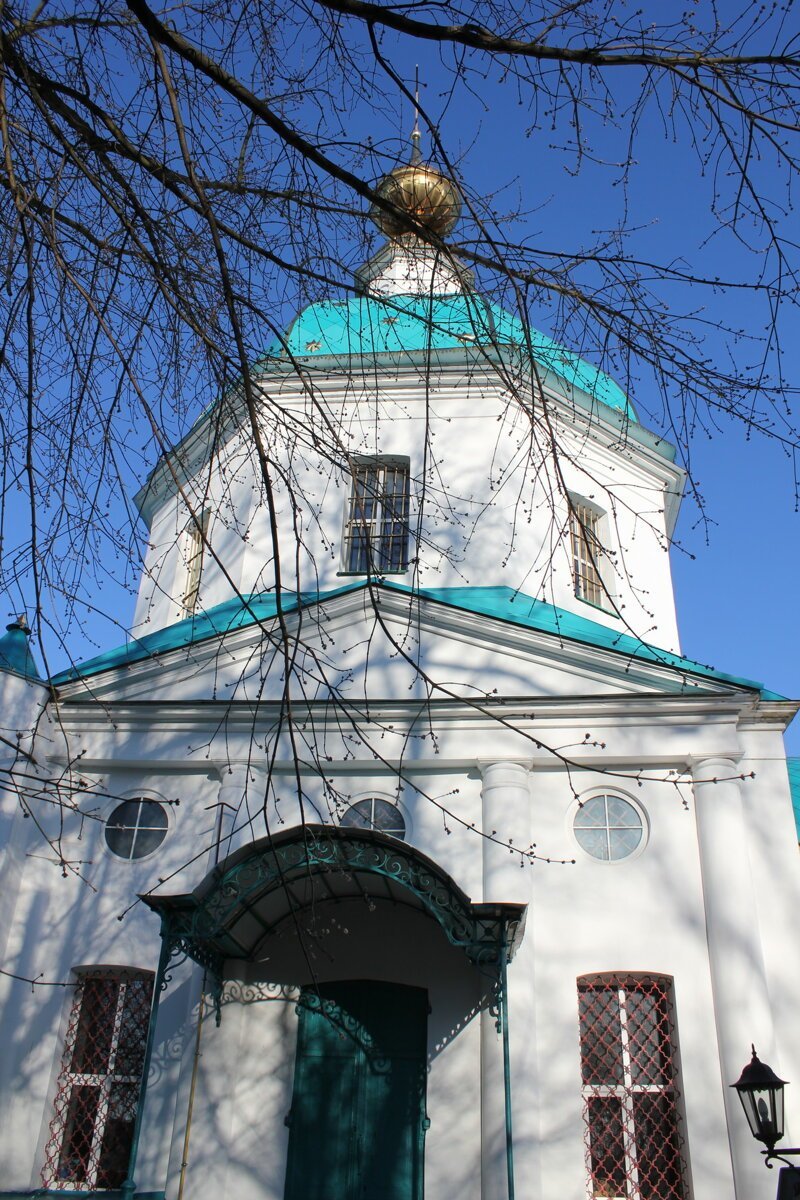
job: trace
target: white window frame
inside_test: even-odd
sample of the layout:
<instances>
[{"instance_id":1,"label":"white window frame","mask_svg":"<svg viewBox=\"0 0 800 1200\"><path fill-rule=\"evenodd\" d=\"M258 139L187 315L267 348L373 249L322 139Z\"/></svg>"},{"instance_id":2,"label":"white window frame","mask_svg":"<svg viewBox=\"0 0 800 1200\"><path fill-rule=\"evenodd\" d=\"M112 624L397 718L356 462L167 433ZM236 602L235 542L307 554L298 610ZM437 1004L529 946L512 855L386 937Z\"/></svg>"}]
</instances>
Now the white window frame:
<instances>
[{"instance_id":1,"label":"white window frame","mask_svg":"<svg viewBox=\"0 0 800 1200\"><path fill-rule=\"evenodd\" d=\"M410 459L399 456L371 456L355 459L352 464L349 492L344 522L342 567L340 575L374 575L403 574L408 570L410 534ZM359 494L359 484L371 475L377 476L377 484L366 498ZM386 485L391 477L399 477L404 485L401 492L388 490ZM399 548L398 565L392 563L394 548ZM388 506L389 499L396 501L399 494L400 508Z\"/></svg>"},{"instance_id":2,"label":"white window frame","mask_svg":"<svg viewBox=\"0 0 800 1200\"><path fill-rule=\"evenodd\" d=\"M102 844L104 852L117 864L128 864L134 866L145 861L159 852L172 831L174 816L173 809L174 805L163 796L139 791L128 795L124 794L120 795L104 819L102 830ZM168 820L164 836L158 846L146 854L135 857L126 857L117 853L108 843L106 833L108 821L122 804L132 802L148 802L158 804ZM142 826L140 809L135 826L123 827L134 830L133 847L135 847L136 838ZM160 827L144 825L144 829Z\"/></svg>"},{"instance_id":3,"label":"white window frame","mask_svg":"<svg viewBox=\"0 0 800 1200\"><path fill-rule=\"evenodd\" d=\"M397 840L408 841L409 824L404 810L398 802L376 792L370 793L350 799L339 816L339 825L344 828L363 828L372 829L378 832L387 832L377 828L371 820L369 825L365 827L344 825L344 817L354 809L367 803L371 804L370 815L374 819L374 806L376 802L387 805L398 813L398 824L402 824L403 828L402 834L394 831L388 831L388 836L394 836Z\"/></svg>"}]
</instances>

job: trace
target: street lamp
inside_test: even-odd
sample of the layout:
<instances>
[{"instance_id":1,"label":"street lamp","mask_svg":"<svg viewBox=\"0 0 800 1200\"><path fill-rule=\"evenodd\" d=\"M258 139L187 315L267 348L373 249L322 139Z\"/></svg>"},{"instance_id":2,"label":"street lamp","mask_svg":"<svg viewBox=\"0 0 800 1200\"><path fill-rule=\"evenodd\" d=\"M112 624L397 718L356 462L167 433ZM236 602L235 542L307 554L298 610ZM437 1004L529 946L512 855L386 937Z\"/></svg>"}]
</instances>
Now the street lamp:
<instances>
[{"instance_id":1,"label":"street lamp","mask_svg":"<svg viewBox=\"0 0 800 1200\"><path fill-rule=\"evenodd\" d=\"M752 1046L752 1060L745 1067L738 1081L731 1085L737 1091L753 1136L767 1147L762 1152L766 1166L772 1170L774 1158L786 1164L780 1171L776 1200L800 1200L800 1169L789 1163L789 1157L800 1157L800 1148L774 1148L784 1134L784 1097L783 1092L786 1081L781 1080L770 1067L760 1061Z\"/></svg>"},{"instance_id":2,"label":"street lamp","mask_svg":"<svg viewBox=\"0 0 800 1200\"><path fill-rule=\"evenodd\" d=\"M768 1165L776 1144L784 1135L784 1088L786 1081L781 1080L770 1067L759 1060L753 1045L751 1062L745 1066L738 1081L730 1086L736 1089L753 1136L767 1147L766 1158ZM782 1154L800 1152L791 1150L781 1150Z\"/></svg>"}]
</instances>

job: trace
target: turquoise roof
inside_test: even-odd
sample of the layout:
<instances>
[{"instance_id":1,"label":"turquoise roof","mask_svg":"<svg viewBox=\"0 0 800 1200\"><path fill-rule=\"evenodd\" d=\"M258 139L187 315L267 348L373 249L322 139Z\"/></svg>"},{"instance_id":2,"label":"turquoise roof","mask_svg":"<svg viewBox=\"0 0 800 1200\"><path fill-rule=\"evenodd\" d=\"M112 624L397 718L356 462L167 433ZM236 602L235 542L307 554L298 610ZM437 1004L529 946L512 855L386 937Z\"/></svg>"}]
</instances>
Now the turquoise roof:
<instances>
[{"instance_id":1,"label":"turquoise roof","mask_svg":"<svg viewBox=\"0 0 800 1200\"><path fill-rule=\"evenodd\" d=\"M7 670L32 679L40 679L39 672L29 644L30 631L25 628L16 621L6 626L6 633L0 637L0 669Z\"/></svg>"},{"instance_id":2,"label":"turquoise roof","mask_svg":"<svg viewBox=\"0 0 800 1200\"><path fill-rule=\"evenodd\" d=\"M322 356L364 356L436 351L474 346L493 347L509 345L531 353L537 364L609 407L625 413L630 420L637 421L634 410L621 388L607 375L534 328L526 328L517 317L475 293L432 296L399 295L385 298L357 296L341 300L325 300L310 304L294 319L283 340L274 340L266 356L288 359Z\"/></svg>"},{"instance_id":3,"label":"turquoise roof","mask_svg":"<svg viewBox=\"0 0 800 1200\"><path fill-rule=\"evenodd\" d=\"M790 789L795 821L799 841L800 839L800 758L796 757L788 757L786 761L789 778Z\"/></svg>"},{"instance_id":4,"label":"turquoise roof","mask_svg":"<svg viewBox=\"0 0 800 1200\"><path fill-rule=\"evenodd\" d=\"M400 592L472 613L498 619L518 626L551 634L559 638L594 646L621 654L627 658L666 666L687 675L757 691L766 699L783 699L753 681L722 673L702 664L644 643L629 634L618 633L599 623L504 587L412 588L393 581L363 579L326 592L289 594L282 599L282 610L288 612L369 587ZM155 631L125 645L104 653L53 677L52 684L58 685L144 660L274 618L276 614L276 595L270 592L230 601L203 613Z\"/></svg>"}]
</instances>

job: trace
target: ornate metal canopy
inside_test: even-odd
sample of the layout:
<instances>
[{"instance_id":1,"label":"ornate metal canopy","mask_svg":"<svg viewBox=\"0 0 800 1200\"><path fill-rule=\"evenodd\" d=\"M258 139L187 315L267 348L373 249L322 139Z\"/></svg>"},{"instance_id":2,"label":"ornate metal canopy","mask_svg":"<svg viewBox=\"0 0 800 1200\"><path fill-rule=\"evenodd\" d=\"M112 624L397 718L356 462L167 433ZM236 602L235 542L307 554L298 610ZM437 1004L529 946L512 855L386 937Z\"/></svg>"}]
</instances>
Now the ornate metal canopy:
<instances>
[{"instance_id":1,"label":"ornate metal canopy","mask_svg":"<svg viewBox=\"0 0 800 1200\"><path fill-rule=\"evenodd\" d=\"M211 971L217 981L222 979L226 959L252 960L264 938L274 931L287 916L321 900L365 896L390 899L422 910L436 920L450 943L464 951L473 963L497 970L503 957L511 958L522 935L525 905L472 903L447 872L418 850L379 832L320 825L306 825L258 841L234 853L212 870L191 894L144 896L144 902L161 916L162 932L170 957L181 952Z\"/></svg>"}]
</instances>

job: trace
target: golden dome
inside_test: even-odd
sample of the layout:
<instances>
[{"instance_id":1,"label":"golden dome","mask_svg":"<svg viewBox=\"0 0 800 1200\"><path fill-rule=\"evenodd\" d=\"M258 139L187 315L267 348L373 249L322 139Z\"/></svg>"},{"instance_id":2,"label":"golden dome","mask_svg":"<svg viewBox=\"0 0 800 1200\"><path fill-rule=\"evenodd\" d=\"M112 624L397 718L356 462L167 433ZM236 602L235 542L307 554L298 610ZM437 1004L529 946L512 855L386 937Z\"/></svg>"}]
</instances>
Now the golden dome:
<instances>
[{"instance_id":1,"label":"golden dome","mask_svg":"<svg viewBox=\"0 0 800 1200\"><path fill-rule=\"evenodd\" d=\"M420 162L413 162L393 170L381 180L376 189L379 196L399 210L398 216L372 204L370 217L387 237L395 237L414 232L399 214L404 214L437 236L444 237L453 229L460 215L461 199L455 184L433 167Z\"/></svg>"}]
</instances>

